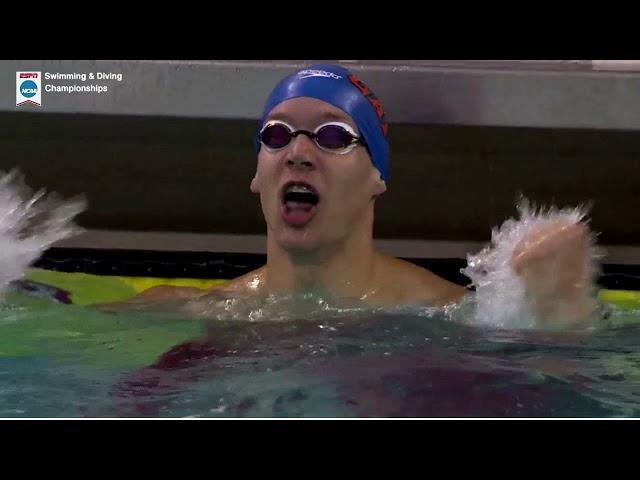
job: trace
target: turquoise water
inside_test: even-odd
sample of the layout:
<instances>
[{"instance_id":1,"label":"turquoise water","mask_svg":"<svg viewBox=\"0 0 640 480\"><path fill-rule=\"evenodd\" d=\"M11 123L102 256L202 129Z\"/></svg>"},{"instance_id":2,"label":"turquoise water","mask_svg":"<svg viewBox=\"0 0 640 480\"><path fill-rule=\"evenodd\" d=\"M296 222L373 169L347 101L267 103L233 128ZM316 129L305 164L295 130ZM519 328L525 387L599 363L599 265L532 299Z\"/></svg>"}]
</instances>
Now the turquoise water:
<instances>
[{"instance_id":1,"label":"turquoise water","mask_svg":"<svg viewBox=\"0 0 640 480\"><path fill-rule=\"evenodd\" d=\"M237 313L205 321L163 311L103 313L91 308L57 304L16 294L0 309L0 417L473 417L640 417L640 312L613 311L609 324L594 332L563 332L506 331L455 324L441 311L408 309L391 312L339 309L308 314L280 315L278 309L262 310L258 321L251 322Z\"/></svg>"},{"instance_id":2,"label":"turquoise water","mask_svg":"<svg viewBox=\"0 0 640 480\"><path fill-rule=\"evenodd\" d=\"M33 263L55 242L79 233L72 221L87 206L82 199L66 200L29 189L16 173L0 176L0 295L12 291L0 304L0 417L537 417L640 417L640 311L614 311L608 321L592 331L544 333L526 330L536 322L527 312L523 282L509 266L515 249L532 230L558 220L576 224L584 215L581 209L539 211L520 202L518 220L509 219L492 232L492 245L468 259L466 273L476 288L476 312L411 308L388 311L367 309L347 302L333 303L313 295L260 299L225 299L212 295L199 304L144 307L137 311L101 312L94 308L60 304L68 294L42 285L12 289ZM86 302L98 301L87 277L74 279ZM595 273L596 251L591 236L584 251L588 274ZM133 287L118 285L110 292L121 300L135 294ZM495 325L508 325L512 330L498 330Z\"/></svg>"}]
</instances>

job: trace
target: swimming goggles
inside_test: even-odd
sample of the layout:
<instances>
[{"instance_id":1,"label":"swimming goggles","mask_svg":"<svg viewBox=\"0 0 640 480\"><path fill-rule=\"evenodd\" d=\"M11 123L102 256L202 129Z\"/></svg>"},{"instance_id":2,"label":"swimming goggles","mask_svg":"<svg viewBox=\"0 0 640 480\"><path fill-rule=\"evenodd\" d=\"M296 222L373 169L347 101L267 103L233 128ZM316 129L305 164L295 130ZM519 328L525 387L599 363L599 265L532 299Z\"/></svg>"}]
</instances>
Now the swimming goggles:
<instances>
[{"instance_id":1,"label":"swimming goggles","mask_svg":"<svg viewBox=\"0 0 640 480\"><path fill-rule=\"evenodd\" d=\"M274 120L266 123L259 133L258 138L261 143L271 151L279 150L287 146L293 139L299 135L305 135L314 141L317 146L322 150L330 153L345 154L350 152L359 145L365 145L364 140L358 136L351 126L342 122L330 122L319 125L314 131L300 130L296 130L290 125L282 121Z\"/></svg>"}]
</instances>

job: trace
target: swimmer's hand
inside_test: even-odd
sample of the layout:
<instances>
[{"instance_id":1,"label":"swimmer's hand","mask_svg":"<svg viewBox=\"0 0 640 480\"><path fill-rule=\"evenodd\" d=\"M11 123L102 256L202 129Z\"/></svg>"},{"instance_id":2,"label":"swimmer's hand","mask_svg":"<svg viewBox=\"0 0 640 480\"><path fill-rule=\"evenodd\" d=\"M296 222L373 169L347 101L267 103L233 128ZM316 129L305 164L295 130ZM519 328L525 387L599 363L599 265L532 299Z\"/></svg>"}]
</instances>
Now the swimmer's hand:
<instances>
[{"instance_id":1,"label":"swimmer's hand","mask_svg":"<svg viewBox=\"0 0 640 480\"><path fill-rule=\"evenodd\" d=\"M551 325L574 326L586 322L597 308L597 303L592 296L592 280L589 268L588 227L582 222L575 223L564 221L559 221L533 230L516 246L511 259L511 264L514 270L524 280L527 299L533 308L541 325Z\"/></svg>"}]
</instances>

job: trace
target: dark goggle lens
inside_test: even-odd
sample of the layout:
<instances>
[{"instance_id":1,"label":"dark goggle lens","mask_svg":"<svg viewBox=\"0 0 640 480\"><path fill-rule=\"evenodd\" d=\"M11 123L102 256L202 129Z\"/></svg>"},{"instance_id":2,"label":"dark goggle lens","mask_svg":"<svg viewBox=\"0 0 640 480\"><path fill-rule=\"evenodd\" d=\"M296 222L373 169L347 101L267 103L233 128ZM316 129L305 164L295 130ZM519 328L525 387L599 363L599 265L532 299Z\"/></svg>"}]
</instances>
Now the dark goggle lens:
<instances>
[{"instance_id":1,"label":"dark goggle lens","mask_svg":"<svg viewBox=\"0 0 640 480\"><path fill-rule=\"evenodd\" d=\"M281 124L273 124L264 128L261 134L260 140L269 148L277 149L282 148L289 144L292 138L292 132L285 126Z\"/></svg>"},{"instance_id":2,"label":"dark goggle lens","mask_svg":"<svg viewBox=\"0 0 640 480\"><path fill-rule=\"evenodd\" d=\"M345 148L352 144L355 138L352 134L342 127L338 125L326 125L319 129L315 135L318 145L325 149L336 150L344 149Z\"/></svg>"}]
</instances>

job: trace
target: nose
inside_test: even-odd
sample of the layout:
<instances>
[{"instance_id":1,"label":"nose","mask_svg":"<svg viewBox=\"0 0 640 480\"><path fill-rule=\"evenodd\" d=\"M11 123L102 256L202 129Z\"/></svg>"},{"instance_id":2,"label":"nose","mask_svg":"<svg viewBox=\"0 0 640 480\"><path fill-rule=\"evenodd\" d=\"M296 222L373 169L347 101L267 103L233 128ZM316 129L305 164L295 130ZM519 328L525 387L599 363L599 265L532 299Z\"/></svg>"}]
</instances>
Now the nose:
<instances>
[{"instance_id":1,"label":"nose","mask_svg":"<svg viewBox=\"0 0 640 480\"><path fill-rule=\"evenodd\" d=\"M286 166L290 168L299 168L308 170L316 167L317 148L312 139L305 135L297 135L291 142L286 150L285 159Z\"/></svg>"}]
</instances>

